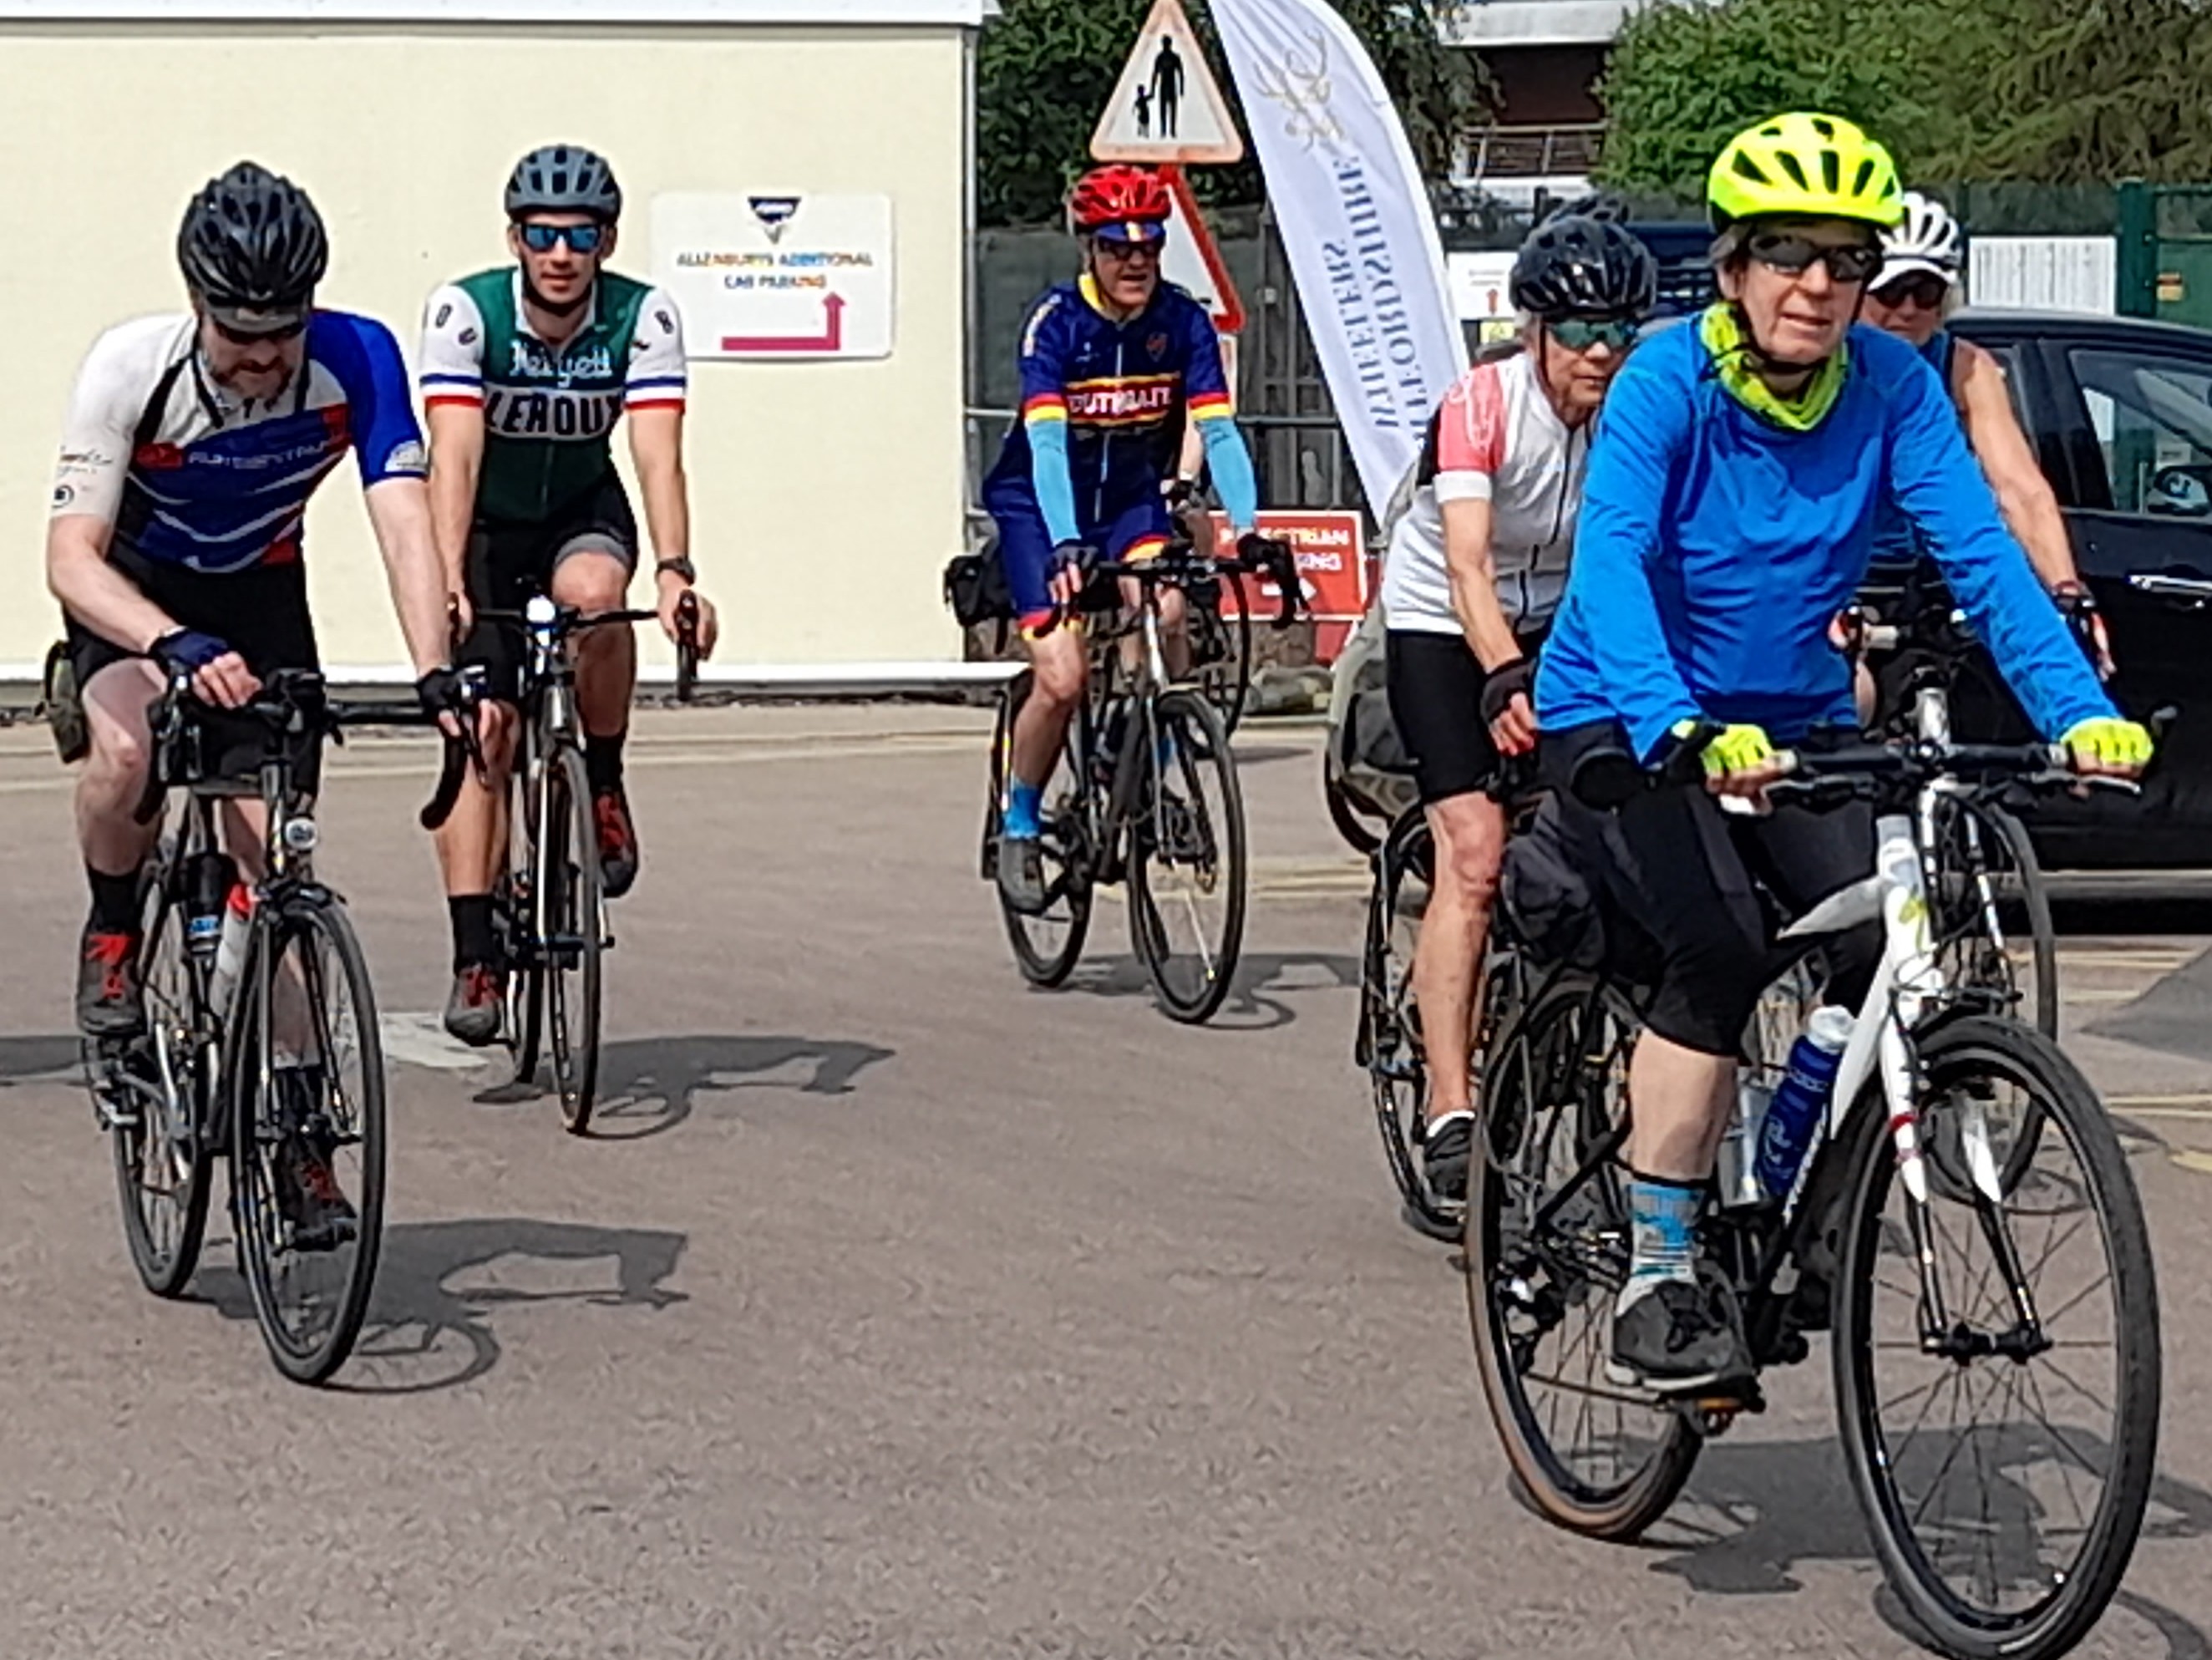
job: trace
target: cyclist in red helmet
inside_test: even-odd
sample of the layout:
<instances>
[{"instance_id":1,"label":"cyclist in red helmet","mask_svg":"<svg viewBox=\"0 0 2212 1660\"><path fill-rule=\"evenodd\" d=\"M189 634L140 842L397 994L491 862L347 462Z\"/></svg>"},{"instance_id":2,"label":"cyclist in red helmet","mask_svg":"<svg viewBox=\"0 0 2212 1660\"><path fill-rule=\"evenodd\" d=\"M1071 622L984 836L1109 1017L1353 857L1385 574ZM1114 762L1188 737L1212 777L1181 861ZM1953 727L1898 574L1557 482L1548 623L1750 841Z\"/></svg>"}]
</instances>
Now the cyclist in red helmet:
<instances>
[{"instance_id":1,"label":"cyclist in red helmet","mask_svg":"<svg viewBox=\"0 0 2212 1660\"><path fill-rule=\"evenodd\" d=\"M1021 413L983 487L984 503L998 527L1000 553L1033 671L1031 690L1016 717L998 879L1009 907L1034 913L1046 900L1038 841L1040 796L1087 678L1087 654L1077 632L1059 628L1057 605L1079 593L1086 569L1097 559L1138 562L1162 552L1174 532L1163 485L1174 476L1188 418L1201 434L1213 485L1237 535L1252 532L1258 496L1250 458L1235 425L1216 332L1206 310L1184 290L1161 279L1159 260L1171 207L1167 186L1152 171L1113 165L1085 173L1069 198L1069 222L1083 252L1079 279L1049 290L1032 308L1019 339ZM1180 595L1163 594L1173 672L1187 666Z\"/></svg>"}]
</instances>

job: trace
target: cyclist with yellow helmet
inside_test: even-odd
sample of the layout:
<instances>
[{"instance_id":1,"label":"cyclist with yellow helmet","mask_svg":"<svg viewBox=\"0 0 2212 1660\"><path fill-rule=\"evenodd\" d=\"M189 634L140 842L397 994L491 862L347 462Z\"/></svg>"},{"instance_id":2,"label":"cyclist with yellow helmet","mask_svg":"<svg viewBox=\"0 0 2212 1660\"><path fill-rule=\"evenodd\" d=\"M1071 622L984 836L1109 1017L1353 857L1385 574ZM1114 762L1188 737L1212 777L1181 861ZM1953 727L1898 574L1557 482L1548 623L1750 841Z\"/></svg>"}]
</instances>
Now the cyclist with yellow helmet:
<instances>
[{"instance_id":1,"label":"cyclist with yellow helmet","mask_svg":"<svg viewBox=\"0 0 2212 1660\"><path fill-rule=\"evenodd\" d=\"M1945 577L2039 730L2066 744L2080 771L2132 775L2150 757L2148 734L2118 715L2009 533L1964 441L1947 389L1910 344L1856 321L1903 201L1891 157L1853 124L1830 115L1794 112L1758 124L1731 140L1711 171L1708 194L1721 298L1695 322L1644 344L1616 378L1589 469L1576 556L1535 689L1550 769L1564 778L1592 747L1626 745L1645 763L1700 761L1705 788L1656 788L1636 794L1608 827L1585 823L1609 847L1604 878L1613 897L1657 942L1663 967L1630 1069L1632 1268L1615 1307L1613 1373L1664 1391L1697 1389L1747 1374L1750 1362L1733 1298L1695 1275L1695 1230L1734 1086L1735 1057L1766 976L1771 938L1753 878L1796 911L1868 873L1873 836L1864 805L1820 812L1797 803L1750 814L1722 812L1719 796L1759 799L1779 775L1776 744L1805 745L1855 725L1848 666L1829 643L1828 624L1863 579L1885 491L1926 535ZM1843 941L1830 1000L1856 1005L1879 941Z\"/></svg>"}]
</instances>

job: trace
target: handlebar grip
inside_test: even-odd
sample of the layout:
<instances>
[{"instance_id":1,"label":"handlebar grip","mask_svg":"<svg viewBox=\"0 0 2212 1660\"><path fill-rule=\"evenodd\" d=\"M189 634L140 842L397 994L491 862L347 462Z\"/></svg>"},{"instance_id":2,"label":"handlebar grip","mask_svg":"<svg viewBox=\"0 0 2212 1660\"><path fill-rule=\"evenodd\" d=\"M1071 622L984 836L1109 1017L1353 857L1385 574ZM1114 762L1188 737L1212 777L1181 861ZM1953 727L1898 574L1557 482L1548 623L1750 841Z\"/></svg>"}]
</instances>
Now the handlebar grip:
<instances>
[{"instance_id":1,"label":"handlebar grip","mask_svg":"<svg viewBox=\"0 0 2212 1660\"><path fill-rule=\"evenodd\" d=\"M441 770L434 794L418 815L422 830L434 832L446 823L457 802L470 760L466 745L460 740L448 737L444 741Z\"/></svg>"},{"instance_id":2,"label":"handlebar grip","mask_svg":"<svg viewBox=\"0 0 2212 1660\"><path fill-rule=\"evenodd\" d=\"M675 691L679 702L690 702L695 693L699 664L698 629L699 612L696 593L687 589L679 599L678 608L678 649Z\"/></svg>"}]
</instances>

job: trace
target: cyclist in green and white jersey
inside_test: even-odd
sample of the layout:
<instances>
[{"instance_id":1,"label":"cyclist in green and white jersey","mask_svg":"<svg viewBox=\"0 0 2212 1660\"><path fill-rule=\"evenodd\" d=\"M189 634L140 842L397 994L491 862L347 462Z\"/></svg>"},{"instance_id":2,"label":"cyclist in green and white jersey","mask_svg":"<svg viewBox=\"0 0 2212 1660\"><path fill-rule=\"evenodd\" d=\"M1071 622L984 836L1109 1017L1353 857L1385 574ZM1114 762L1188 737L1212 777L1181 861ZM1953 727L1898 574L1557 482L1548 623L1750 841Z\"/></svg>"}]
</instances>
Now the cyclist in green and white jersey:
<instances>
[{"instance_id":1,"label":"cyclist in green and white jersey","mask_svg":"<svg viewBox=\"0 0 2212 1660\"><path fill-rule=\"evenodd\" d=\"M640 555L636 523L611 452L613 429L625 415L655 562L655 603L664 630L676 638L679 605L694 583L682 438L687 379L681 315L665 292L604 269L615 247L622 195L605 160L578 145L547 145L523 157L505 188L509 246L517 260L438 289L427 307L420 372L431 447L429 488L438 541L465 637L455 660L487 670L495 702L484 706L479 733L489 776L471 781L437 841L453 930L455 981L444 1019L453 1036L479 1046L499 1037L505 972L494 934L490 892L502 863L506 780L514 750L520 642L513 630L476 623L477 608L514 610L538 592L589 613L622 607ZM606 894L626 893L638 873L639 848L623 783L623 750L635 678L635 644L628 629L605 628L580 638L577 696ZM699 649L712 651L716 617L702 596L697 599Z\"/></svg>"}]
</instances>

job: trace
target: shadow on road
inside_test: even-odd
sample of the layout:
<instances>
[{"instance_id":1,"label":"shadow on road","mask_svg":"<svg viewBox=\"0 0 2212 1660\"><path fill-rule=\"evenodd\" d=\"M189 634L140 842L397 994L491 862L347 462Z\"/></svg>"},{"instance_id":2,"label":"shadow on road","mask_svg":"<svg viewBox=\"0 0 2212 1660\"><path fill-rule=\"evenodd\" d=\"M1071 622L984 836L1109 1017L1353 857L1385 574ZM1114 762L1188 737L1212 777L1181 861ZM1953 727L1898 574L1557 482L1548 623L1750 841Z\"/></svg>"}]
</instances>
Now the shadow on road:
<instances>
[{"instance_id":1,"label":"shadow on road","mask_svg":"<svg viewBox=\"0 0 2212 1660\"><path fill-rule=\"evenodd\" d=\"M511 1305L570 1303L603 1308L663 1309L686 1299L666 1286L689 1241L682 1233L503 1218L393 1225L386 1230L369 1316L351 1359L331 1387L363 1394L409 1395L459 1386L485 1375L498 1364L502 1351L492 1323L495 1312ZM196 1292L229 1318L249 1323L254 1318L251 1291L233 1267L203 1268Z\"/></svg>"},{"instance_id":2,"label":"shadow on road","mask_svg":"<svg viewBox=\"0 0 2212 1660\"><path fill-rule=\"evenodd\" d=\"M1360 972L1358 958L1343 952L1247 952L1242 959L1228 999L1209 1025L1217 1029L1236 1031L1270 1031L1291 1025L1299 1017L1281 997L1316 990L1358 988ZM1131 954L1085 963L1068 981L1066 989L1098 996L1151 998L1153 994L1151 980L1140 959Z\"/></svg>"},{"instance_id":3,"label":"shadow on road","mask_svg":"<svg viewBox=\"0 0 2212 1660\"><path fill-rule=\"evenodd\" d=\"M1705 1448L1681 1502L1642 1542L1661 1556L1652 1571L1678 1576L1702 1593L1750 1596L1791 1594L1803 1588L1793 1570L1808 1561L1873 1562L1873 1548L1849 1483L1838 1441L1832 1437L1806 1441L1721 1443ZM2155 1478L2141 1538L2146 1542L2198 1540L2212 1535L2212 1493L2170 1476ZM2212 1638L2184 1614L2124 1589L2113 1603L2148 1624L2166 1645L2155 1652L2174 1660L2212 1660ZM2011 1537L2029 1537L2026 1523L2045 1510L2036 1491L2000 1475L1988 1495L1996 1518L2021 1523L2001 1530ZM1923 1640L1905 1607L1885 1585L1875 1598L1881 1618L1914 1641ZM1997 1468L2033 1468L2041 1438L2024 1433L2018 1459L1999 1458ZM2093 1451L2100 1462L2107 1450L2099 1444Z\"/></svg>"},{"instance_id":4,"label":"shadow on road","mask_svg":"<svg viewBox=\"0 0 2212 1660\"><path fill-rule=\"evenodd\" d=\"M76 1034L9 1036L0 1038L0 1086L32 1082L75 1082L81 1076L81 1041Z\"/></svg>"},{"instance_id":5,"label":"shadow on road","mask_svg":"<svg viewBox=\"0 0 2212 1660\"><path fill-rule=\"evenodd\" d=\"M868 1067L894 1057L891 1049L865 1043L781 1036L691 1035L623 1040L602 1046L597 1098L590 1133L594 1138L613 1140L640 1140L672 1131L691 1117L700 1093L762 1089L793 1091L810 1095L853 1094L857 1077ZM504 1103L536 1099L540 1091L508 1085L484 1098Z\"/></svg>"},{"instance_id":6,"label":"shadow on road","mask_svg":"<svg viewBox=\"0 0 2212 1660\"><path fill-rule=\"evenodd\" d=\"M2208 952L2165 976L2126 1005L2089 1023L2085 1029L2092 1034L2195 1060L2212 1061L2212 952Z\"/></svg>"}]
</instances>

